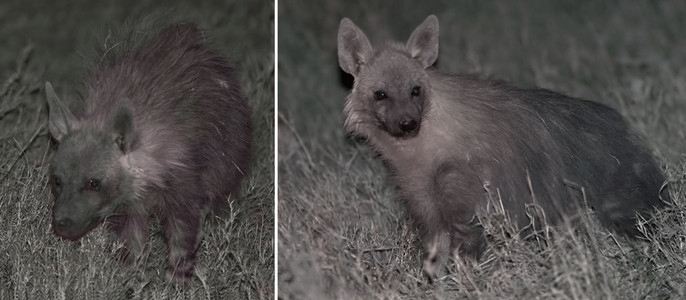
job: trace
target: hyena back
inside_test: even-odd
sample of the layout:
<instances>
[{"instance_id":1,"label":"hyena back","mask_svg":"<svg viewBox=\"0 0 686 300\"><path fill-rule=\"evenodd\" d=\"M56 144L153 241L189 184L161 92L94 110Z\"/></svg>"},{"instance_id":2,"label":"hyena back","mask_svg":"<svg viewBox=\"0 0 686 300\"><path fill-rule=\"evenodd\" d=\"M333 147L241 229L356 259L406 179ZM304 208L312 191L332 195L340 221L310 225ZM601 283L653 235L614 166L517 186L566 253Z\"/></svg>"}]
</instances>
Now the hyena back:
<instances>
[{"instance_id":1,"label":"hyena back","mask_svg":"<svg viewBox=\"0 0 686 300\"><path fill-rule=\"evenodd\" d=\"M204 216L214 208L220 209L230 196L238 192L241 180L249 168L251 137L250 109L241 93L234 70L224 58L210 50L200 29L195 24L178 24L167 27L155 35L149 37L139 46L101 63L86 80L83 91L85 109L71 111L57 97L50 84L46 82L46 91L49 108L49 131L58 144L48 173L55 201L53 208L53 229L57 235L70 240L77 240L104 221L124 243L123 259L128 262L136 261L143 254L148 237L148 222L151 215L159 218L164 228L168 247L168 278L176 282L186 282L192 277Z\"/></svg>"},{"instance_id":2,"label":"hyena back","mask_svg":"<svg viewBox=\"0 0 686 300\"><path fill-rule=\"evenodd\" d=\"M409 213L418 225L428 255L424 268L430 275L456 250L477 257L484 251L485 240L476 215L488 205L489 199L499 198L506 213L520 229L558 223L573 216L585 197L605 226L632 237L638 235L636 214L647 215L653 207L662 206L669 198L661 170L650 153L617 112L601 104L569 97L544 89L521 89L503 82L473 76L441 74L433 67L438 55L438 20L430 15L411 35L406 45L393 43L374 49L362 31L346 18L341 21L338 36L338 54L341 68L356 78L345 107L347 133L364 138L387 162L399 195L406 203ZM526 207L533 203L542 213L533 216Z\"/></svg>"}]
</instances>

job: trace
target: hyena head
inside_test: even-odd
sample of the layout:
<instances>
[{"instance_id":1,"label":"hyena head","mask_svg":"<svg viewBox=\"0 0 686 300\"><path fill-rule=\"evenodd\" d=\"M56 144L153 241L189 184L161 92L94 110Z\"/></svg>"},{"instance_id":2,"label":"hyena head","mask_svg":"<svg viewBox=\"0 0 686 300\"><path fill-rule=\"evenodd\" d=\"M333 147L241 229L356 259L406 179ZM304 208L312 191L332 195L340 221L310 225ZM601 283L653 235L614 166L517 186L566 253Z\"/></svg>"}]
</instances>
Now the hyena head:
<instances>
[{"instance_id":1,"label":"hyena head","mask_svg":"<svg viewBox=\"0 0 686 300\"><path fill-rule=\"evenodd\" d=\"M376 126L392 136L400 138L410 138L416 136L419 132L422 121L422 117L429 102L431 91L427 70L436 61L438 54L438 19L432 15L413 31L406 45L392 44L374 51L366 35L347 18L341 20L338 36L338 55L340 67L346 72L354 76L355 82L346 106L346 130L351 133L361 135L368 135L369 126Z\"/></svg>"},{"instance_id":2,"label":"hyena head","mask_svg":"<svg viewBox=\"0 0 686 300\"><path fill-rule=\"evenodd\" d=\"M71 240L77 240L94 228L106 217L114 213L121 204L123 196L130 192L128 188L130 184L119 160L131 147L133 143L132 112L126 108L119 108L112 119L104 121L102 126L92 125L84 125L57 97L50 84L46 82L46 92L49 108L49 132L58 143L57 149L53 156L49 171L49 180L54 199L52 224L54 232L59 236Z\"/></svg>"}]
</instances>

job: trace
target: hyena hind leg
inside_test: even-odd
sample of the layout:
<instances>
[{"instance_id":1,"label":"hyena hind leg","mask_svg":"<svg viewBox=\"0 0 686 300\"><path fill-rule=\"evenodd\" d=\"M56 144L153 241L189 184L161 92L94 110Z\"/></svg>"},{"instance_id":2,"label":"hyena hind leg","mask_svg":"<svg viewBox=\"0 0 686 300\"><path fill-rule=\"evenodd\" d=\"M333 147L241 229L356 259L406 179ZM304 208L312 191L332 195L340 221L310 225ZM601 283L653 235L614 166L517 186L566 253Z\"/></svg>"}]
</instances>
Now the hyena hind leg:
<instances>
[{"instance_id":1,"label":"hyena hind leg","mask_svg":"<svg viewBox=\"0 0 686 300\"><path fill-rule=\"evenodd\" d=\"M167 274L167 280L176 283L185 283L190 281L193 275L197 253L201 240L202 212L189 208L185 208L188 210L173 212L168 215L162 220L168 247Z\"/></svg>"},{"instance_id":2,"label":"hyena hind leg","mask_svg":"<svg viewBox=\"0 0 686 300\"><path fill-rule=\"evenodd\" d=\"M616 176L607 189L599 198L602 202L595 207L602 224L616 232L631 238L641 237L642 233L638 230L638 214L641 219L649 220L642 225L649 227L654 226L650 220L654 208L663 207L671 203L667 189L662 186L664 180L657 166L646 163L635 163L627 166L620 170L623 176Z\"/></svg>"},{"instance_id":3,"label":"hyena hind leg","mask_svg":"<svg viewBox=\"0 0 686 300\"><path fill-rule=\"evenodd\" d=\"M120 260L126 264L132 264L138 262L143 256L146 250L147 240L149 235L148 230L148 216L144 216L135 214L126 214L124 215L114 216L108 220L108 228L116 234L120 240L124 243L124 247L120 250Z\"/></svg>"},{"instance_id":4,"label":"hyena hind leg","mask_svg":"<svg viewBox=\"0 0 686 300\"><path fill-rule=\"evenodd\" d=\"M642 219L649 220L643 225L650 228L654 224L650 221L652 208L647 206L640 202L645 195L641 195L632 190L620 190L610 194L605 195L603 200L605 201L597 211L601 224L613 231L629 238L637 238L643 236L638 227L639 220L637 214ZM654 197L657 197L657 192Z\"/></svg>"}]
</instances>

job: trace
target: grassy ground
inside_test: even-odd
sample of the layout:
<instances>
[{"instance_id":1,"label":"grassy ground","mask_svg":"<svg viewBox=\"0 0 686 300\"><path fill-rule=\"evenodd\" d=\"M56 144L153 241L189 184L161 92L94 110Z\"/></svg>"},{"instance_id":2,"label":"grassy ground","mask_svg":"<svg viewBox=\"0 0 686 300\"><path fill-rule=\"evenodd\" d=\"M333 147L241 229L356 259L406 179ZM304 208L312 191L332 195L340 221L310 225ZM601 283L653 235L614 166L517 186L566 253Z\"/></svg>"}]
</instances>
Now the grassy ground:
<instances>
[{"instance_id":1,"label":"grassy ground","mask_svg":"<svg viewBox=\"0 0 686 300\"><path fill-rule=\"evenodd\" d=\"M403 299L440 298L531 299L643 299L686 298L685 252L686 156L686 41L682 32L686 25L686 4L682 1L639 2L629 1L330 1L281 0L279 4L279 152L278 295L284 299ZM375 42L391 39L405 41L413 29L430 13L437 14L441 27L439 69L451 73L485 73L527 87L538 86L607 104L619 111L646 140L664 168L677 206L658 215L658 230L645 242L631 243L616 237L592 221L575 233L559 232L560 239L526 243L517 238L497 213L485 219L485 226L493 241L486 258L479 263L457 262L447 275L431 285L421 271L423 252L400 202L396 200L384 166L368 147L348 140L343 134L343 106L352 79L339 71L336 53L337 28L341 17L350 17Z\"/></svg>"},{"instance_id":2,"label":"grassy ground","mask_svg":"<svg viewBox=\"0 0 686 300\"><path fill-rule=\"evenodd\" d=\"M267 1L192 1L168 1L156 0L97 2L78 0L74 1L0 1L0 38L3 42L0 54L0 276L0 299L165 299L170 298L199 299L274 299L274 262L273 165L274 61L273 48L274 4ZM138 267L125 267L116 260L116 253L120 246L113 235L99 227L78 243L71 243L59 240L52 234L50 226L50 209L52 201L47 184L46 174L50 153L46 126L47 116L43 85L46 80L51 81L62 99L75 98L77 85L83 75L84 60L81 51L104 41L107 30L117 28L130 18L136 19L165 11L176 19L195 21L205 28L214 48L227 55L239 68L243 89L253 108L254 136L254 159L250 176L245 180L242 195L233 202L230 216L213 224L204 225L205 237L200 251L195 278L189 286L179 290L164 281L166 250L159 225L153 226L150 256Z\"/></svg>"}]
</instances>

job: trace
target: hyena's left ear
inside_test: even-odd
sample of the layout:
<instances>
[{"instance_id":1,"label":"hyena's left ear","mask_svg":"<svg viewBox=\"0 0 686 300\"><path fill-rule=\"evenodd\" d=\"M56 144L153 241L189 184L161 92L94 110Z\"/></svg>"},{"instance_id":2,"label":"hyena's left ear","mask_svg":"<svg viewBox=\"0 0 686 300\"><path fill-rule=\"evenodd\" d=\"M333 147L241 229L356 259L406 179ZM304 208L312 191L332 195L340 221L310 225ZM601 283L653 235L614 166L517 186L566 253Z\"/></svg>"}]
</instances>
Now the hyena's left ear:
<instances>
[{"instance_id":1,"label":"hyena's left ear","mask_svg":"<svg viewBox=\"0 0 686 300\"><path fill-rule=\"evenodd\" d=\"M76 120L76 118L72 113L60 100L54 91L50 82L46 82L45 87L46 96L48 104L49 112L48 129L51 136L58 142L59 142L68 134Z\"/></svg>"},{"instance_id":2,"label":"hyena's left ear","mask_svg":"<svg viewBox=\"0 0 686 300\"><path fill-rule=\"evenodd\" d=\"M123 153L127 153L134 149L137 140L137 136L135 132L133 117L133 113L129 107L125 105L120 105L116 111L113 120L113 126L112 126L114 141Z\"/></svg>"},{"instance_id":3,"label":"hyena's left ear","mask_svg":"<svg viewBox=\"0 0 686 300\"><path fill-rule=\"evenodd\" d=\"M348 18L345 18L340 21L338 36L338 57L340 67L346 72L354 76L358 74L361 66L368 63L372 57L373 53L373 49L366 35Z\"/></svg>"},{"instance_id":4,"label":"hyena's left ear","mask_svg":"<svg viewBox=\"0 0 686 300\"><path fill-rule=\"evenodd\" d=\"M439 27L437 17L434 15L430 15L425 20L425 21L414 30L409 39L406 46L409 51L411 56L421 62L424 68L426 68L434 64L438 56L439 46L438 40L439 32Z\"/></svg>"}]
</instances>

